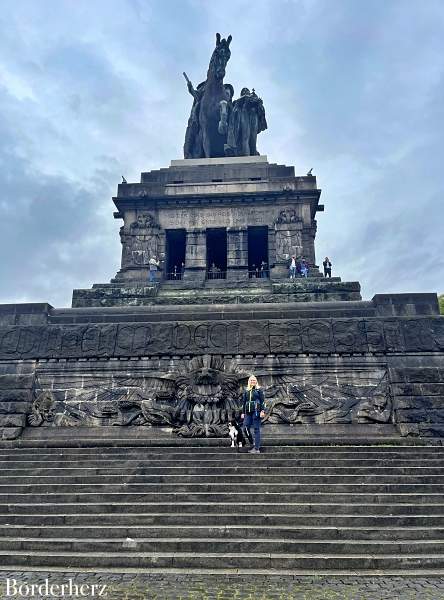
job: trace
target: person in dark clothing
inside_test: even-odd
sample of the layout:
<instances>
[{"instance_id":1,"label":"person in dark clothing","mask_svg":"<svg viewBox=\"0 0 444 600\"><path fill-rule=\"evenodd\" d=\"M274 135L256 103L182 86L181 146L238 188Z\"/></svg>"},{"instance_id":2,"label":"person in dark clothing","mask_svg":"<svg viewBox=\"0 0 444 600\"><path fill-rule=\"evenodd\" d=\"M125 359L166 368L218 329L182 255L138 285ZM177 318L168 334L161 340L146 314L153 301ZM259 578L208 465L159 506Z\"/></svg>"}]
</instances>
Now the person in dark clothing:
<instances>
[{"instance_id":1,"label":"person in dark clothing","mask_svg":"<svg viewBox=\"0 0 444 600\"><path fill-rule=\"evenodd\" d=\"M329 258L325 256L325 260L323 262L324 273L324 277L328 277L327 276L331 278L331 272L332 264Z\"/></svg>"},{"instance_id":2,"label":"person in dark clothing","mask_svg":"<svg viewBox=\"0 0 444 600\"><path fill-rule=\"evenodd\" d=\"M261 431L261 420L265 415L265 411L266 405L263 391L258 385L257 378L253 375L251 375L248 381L248 385L243 394L243 404L241 417L244 421L243 422L244 428L251 443L252 438L250 429L253 425L254 431L254 447L248 453L256 454L260 453Z\"/></svg>"},{"instance_id":3,"label":"person in dark clothing","mask_svg":"<svg viewBox=\"0 0 444 600\"><path fill-rule=\"evenodd\" d=\"M303 257L300 264L300 268L301 276L307 278L308 276L309 271L309 267L307 262Z\"/></svg>"}]
</instances>

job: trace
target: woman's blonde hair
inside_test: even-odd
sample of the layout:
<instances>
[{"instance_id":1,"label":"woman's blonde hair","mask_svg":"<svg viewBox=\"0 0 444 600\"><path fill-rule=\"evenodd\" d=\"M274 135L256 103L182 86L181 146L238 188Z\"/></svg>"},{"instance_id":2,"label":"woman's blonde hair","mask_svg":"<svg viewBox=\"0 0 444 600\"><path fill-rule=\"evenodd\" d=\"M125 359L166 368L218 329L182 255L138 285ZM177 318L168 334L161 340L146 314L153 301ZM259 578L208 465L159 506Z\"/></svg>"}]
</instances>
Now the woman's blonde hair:
<instances>
[{"instance_id":1,"label":"woman's blonde hair","mask_svg":"<svg viewBox=\"0 0 444 600\"><path fill-rule=\"evenodd\" d=\"M258 381L255 375L251 374L248 380L248 384L247 385L248 389L251 389L253 386L251 384L252 381L255 381L256 383L255 385L258 389L259 387Z\"/></svg>"}]
</instances>

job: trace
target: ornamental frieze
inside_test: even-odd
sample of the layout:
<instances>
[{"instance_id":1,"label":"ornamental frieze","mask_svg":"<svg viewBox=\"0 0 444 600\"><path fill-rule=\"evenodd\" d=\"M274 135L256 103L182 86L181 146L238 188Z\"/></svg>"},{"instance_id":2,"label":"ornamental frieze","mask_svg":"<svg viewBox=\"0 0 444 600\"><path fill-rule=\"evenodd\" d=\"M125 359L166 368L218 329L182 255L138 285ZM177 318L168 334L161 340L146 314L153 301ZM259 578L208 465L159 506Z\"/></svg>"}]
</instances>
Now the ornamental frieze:
<instances>
[{"instance_id":1,"label":"ornamental frieze","mask_svg":"<svg viewBox=\"0 0 444 600\"><path fill-rule=\"evenodd\" d=\"M201 354L303 354L310 353L319 354L382 353L391 352L444 351L444 321L438 317L421 318L365 319L334 319L219 321L194 321L139 323L67 325L13 326L0 329L0 359L45 358L127 357L131 356Z\"/></svg>"}]
</instances>

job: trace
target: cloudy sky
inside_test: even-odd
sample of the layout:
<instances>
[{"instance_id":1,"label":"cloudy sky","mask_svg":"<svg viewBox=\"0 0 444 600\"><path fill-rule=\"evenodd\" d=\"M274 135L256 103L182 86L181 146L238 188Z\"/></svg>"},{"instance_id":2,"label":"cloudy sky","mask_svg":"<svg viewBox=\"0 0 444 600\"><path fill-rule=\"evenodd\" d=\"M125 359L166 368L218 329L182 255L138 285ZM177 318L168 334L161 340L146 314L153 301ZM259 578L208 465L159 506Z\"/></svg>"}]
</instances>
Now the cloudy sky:
<instances>
[{"instance_id":1,"label":"cloudy sky","mask_svg":"<svg viewBox=\"0 0 444 600\"><path fill-rule=\"evenodd\" d=\"M204 79L216 32L233 36L226 80L234 85L237 97L242 86L254 87L264 100L269 128L259 139L259 149L273 162L294 165L299 175L313 167L326 209L318 218L317 256L331 256L335 273L345 280L360 280L364 299L376 293L444 291L444 1L438 0L240 0L219 2L204 0L2 0L0 18L0 161L2 177L0 192L0 302L48 302L55 306L70 306L72 289L111 280L120 262L119 221L114 220L112 200L122 173L130 181L139 181L140 172L169 165L171 158L180 158L191 100L181 73L185 70L195 84Z\"/></svg>"}]
</instances>

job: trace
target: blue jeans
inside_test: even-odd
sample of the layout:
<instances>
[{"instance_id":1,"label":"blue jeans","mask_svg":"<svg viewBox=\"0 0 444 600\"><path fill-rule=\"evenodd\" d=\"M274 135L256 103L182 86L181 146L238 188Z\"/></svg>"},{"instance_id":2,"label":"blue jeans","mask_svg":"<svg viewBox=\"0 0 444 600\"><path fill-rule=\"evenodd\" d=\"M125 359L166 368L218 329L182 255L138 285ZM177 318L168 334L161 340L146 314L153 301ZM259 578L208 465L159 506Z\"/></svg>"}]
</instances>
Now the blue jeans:
<instances>
[{"instance_id":1,"label":"blue jeans","mask_svg":"<svg viewBox=\"0 0 444 600\"><path fill-rule=\"evenodd\" d=\"M255 414L246 414L244 417L243 426L248 432L250 438L251 436L250 430L253 425L254 431L254 446L256 449L260 449L261 437L261 420L260 416L256 416Z\"/></svg>"},{"instance_id":2,"label":"blue jeans","mask_svg":"<svg viewBox=\"0 0 444 600\"><path fill-rule=\"evenodd\" d=\"M155 282L156 280L156 276L157 268L155 269L149 269L149 282Z\"/></svg>"}]
</instances>

